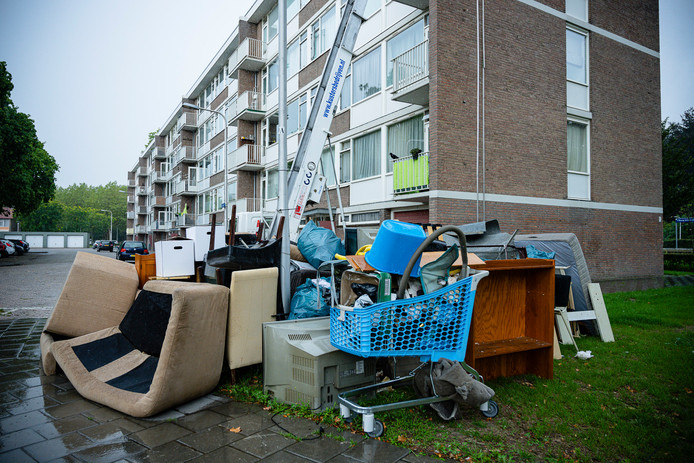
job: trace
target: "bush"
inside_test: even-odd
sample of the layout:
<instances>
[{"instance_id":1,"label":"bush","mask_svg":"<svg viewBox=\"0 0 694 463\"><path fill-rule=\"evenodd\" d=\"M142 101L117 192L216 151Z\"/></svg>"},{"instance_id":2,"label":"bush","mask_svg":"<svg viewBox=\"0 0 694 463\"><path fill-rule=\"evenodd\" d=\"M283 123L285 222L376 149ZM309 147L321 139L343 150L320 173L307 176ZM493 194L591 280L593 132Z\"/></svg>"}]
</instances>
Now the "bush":
<instances>
[{"instance_id":1,"label":"bush","mask_svg":"<svg viewBox=\"0 0 694 463\"><path fill-rule=\"evenodd\" d=\"M694 254L690 253L664 253L664 270L690 271L694 271Z\"/></svg>"}]
</instances>

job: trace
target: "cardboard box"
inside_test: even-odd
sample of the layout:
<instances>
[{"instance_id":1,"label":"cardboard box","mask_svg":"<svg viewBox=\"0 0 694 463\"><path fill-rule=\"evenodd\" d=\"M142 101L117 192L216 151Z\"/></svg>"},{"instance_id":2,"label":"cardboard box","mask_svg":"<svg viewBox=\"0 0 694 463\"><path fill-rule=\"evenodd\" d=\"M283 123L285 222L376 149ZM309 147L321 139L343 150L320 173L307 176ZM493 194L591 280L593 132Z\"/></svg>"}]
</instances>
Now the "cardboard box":
<instances>
[{"instance_id":1,"label":"cardboard box","mask_svg":"<svg viewBox=\"0 0 694 463\"><path fill-rule=\"evenodd\" d=\"M178 240L172 240L155 242L156 272L157 277L164 277L187 276L194 275L195 271L194 267L195 257L195 241L187 239L180 239Z\"/></svg>"},{"instance_id":2,"label":"cardboard box","mask_svg":"<svg viewBox=\"0 0 694 463\"><path fill-rule=\"evenodd\" d=\"M195 244L194 246L195 250L194 257L195 261L204 261L204 256L209 250L211 228L208 224L207 226L197 226L186 229L186 237L193 240ZM224 225L216 225L215 232L214 249L220 248L226 245L225 242L225 235L226 231Z\"/></svg>"}]
</instances>

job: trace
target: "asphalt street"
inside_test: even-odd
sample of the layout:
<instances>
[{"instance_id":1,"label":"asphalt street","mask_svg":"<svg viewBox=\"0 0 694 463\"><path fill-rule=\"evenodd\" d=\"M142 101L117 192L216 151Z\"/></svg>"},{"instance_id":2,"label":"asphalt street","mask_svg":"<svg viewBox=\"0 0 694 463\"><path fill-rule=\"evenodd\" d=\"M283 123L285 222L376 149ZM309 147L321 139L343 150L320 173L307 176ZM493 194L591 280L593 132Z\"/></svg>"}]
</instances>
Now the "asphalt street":
<instances>
[{"instance_id":1,"label":"asphalt street","mask_svg":"<svg viewBox=\"0 0 694 463\"><path fill-rule=\"evenodd\" d=\"M93 253L98 252L92 248L78 249L33 249L22 256L13 256L0 258L0 318L16 317L25 318L44 318L49 315L59 296L75 257L78 251ZM105 251L98 254L111 257L115 259L116 253Z\"/></svg>"}]
</instances>

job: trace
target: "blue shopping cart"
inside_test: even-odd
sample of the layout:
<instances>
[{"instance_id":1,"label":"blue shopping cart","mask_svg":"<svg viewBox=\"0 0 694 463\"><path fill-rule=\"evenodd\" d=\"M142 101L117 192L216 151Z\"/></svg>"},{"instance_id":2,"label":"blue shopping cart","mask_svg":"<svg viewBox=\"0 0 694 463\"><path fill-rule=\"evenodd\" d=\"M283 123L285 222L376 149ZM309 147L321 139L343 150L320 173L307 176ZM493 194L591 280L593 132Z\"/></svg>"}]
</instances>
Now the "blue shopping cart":
<instances>
[{"instance_id":1,"label":"blue shopping cart","mask_svg":"<svg viewBox=\"0 0 694 463\"><path fill-rule=\"evenodd\" d=\"M467 266L467 254L464 234L457 227L447 226L439 229L425 240L412 257L401 279L397 299L361 308L338 306L331 307L330 322L330 336L332 345L341 350L363 357L386 357L419 356L422 363L430 362L430 377L432 385L431 370L433 363L443 358L459 361L465 370L478 380L483 380L476 371L464 363L477 285L489 272L470 270ZM458 281L429 294L407 299L402 299L411 270L423 250L439 235L451 231L457 232L460 241L464 276ZM414 378L414 371L407 376L342 393L337 397L343 419L350 419L353 412L362 415L364 431L372 437L379 437L384 431L383 423L374 417L374 413L400 408L441 402L450 399L436 394L430 397L372 406L362 406L352 399L380 389L411 382ZM480 407L484 416L493 417L498 413L498 405L490 399Z\"/></svg>"}]
</instances>

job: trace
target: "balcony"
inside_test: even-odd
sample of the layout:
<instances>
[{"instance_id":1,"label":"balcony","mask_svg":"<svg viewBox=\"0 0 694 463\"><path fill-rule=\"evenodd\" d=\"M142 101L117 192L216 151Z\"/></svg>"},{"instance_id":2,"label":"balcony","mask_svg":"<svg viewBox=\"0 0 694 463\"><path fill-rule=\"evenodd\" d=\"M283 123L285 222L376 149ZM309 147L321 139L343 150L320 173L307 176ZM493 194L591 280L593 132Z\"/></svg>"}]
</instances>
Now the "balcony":
<instances>
[{"instance_id":1,"label":"balcony","mask_svg":"<svg viewBox=\"0 0 694 463\"><path fill-rule=\"evenodd\" d=\"M423 10L428 9L429 7L429 0L397 0L398 2L399 3Z\"/></svg>"},{"instance_id":2,"label":"balcony","mask_svg":"<svg viewBox=\"0 0 694 463\"><path fill-rule=\"evenodd\" d=\"M393 81L392 100L412 104L427 105L429 101L429 73L428 50L428 39L393 59Z\"/></svg>"},{"instance_id":3,"label":"balcony","mask_svg":"<svg viewBox=\"0 0 694 463\"><path fill-rule=\"evenodd\" d=\"M139 166L137 170L137 175L142 176L147 176L148 174L148 167L146 166Z\"/></svg>"},{"instance_id":4,"label":"balcony","mask_svg":"<svg viewBox=\"0 0 694 463\"><path fill-rule=\"evenodd\" d=\"M154 159L165 159L166 157L166 151L164 147L159 146L155 146L152 151L152 155Z\"/></svg>"},{"instance_id":5,"label":"balcony","mask_svg":"<svg viewBox=\"0 0 694 463\"><path fill-rule=\"evenodd\" d=\"M171 177L171 172L172 171L167 168L163 168L158 171L153 171L152 174L152 182L155 183L166 183Z\"/></svg>"},{"instance_id":6,"label":"balcony","mask_svg":"<svg viewBox=\"0 0 694 463\"><path fill-rule=\"evenodd\" d=\"M393 166L393 194L399 194L410 193L428 190L429 172L429 153L421 153L414 160L414 156L402 157L394 161Z\"/></svg>"},{"instance_id":7,"label":"balcony","mask_svg":"<svg viewBox=\"0 0 694 463\"><path fill-rule=\"evenodd\" d=\"M157 208L161 208L166 207L166 197L162 196L151 196L150 199L150 203L151 207Z\"/></svg>"},{"instance_id":8,"label":"balcony","mask_svg":"<svg viewBox=\"0 0 694 463\"><path fill-rule=\"evenodd\" d=\"M229 124L236 127L238 119L257 122L261 120L265 115L266 109L266 102L265 95L261 93L252 91L248 91L241 94L238 98L235 104L230 106L229 111Z\"/></svg>"},{"instance_id":9,"label":"balcony","mask_svg":"<svg viewBox=\"0 0 694 463\"><path fill-rule=\"evenodd\" d=\"M229 62L230 76L235 79L238 78L238 70L241 69L253 72L258 72L264 67L267 61L264 57L265 43L260 40L252 38L247 38L241 42L239 46L230 57Z\"/></svg>"},{"instance_id":10,"label":"balcony","mask_svg":"<svg viewBox=\"0 0 694 463\"><path fill-rule=\"evenodd\" d=\"M196 220L197 216L194 214L181 214L174 218L173 224L175 228L185 228L192 227L196 225Z\"/></svg>"},{"instance_id":11,"label":"balcony","mask_svg":"<svg viewBox=\"0 0 694 463\"><path fill-rule=\"evenodd\" d=\"M139 215L147 215L148 213L148 207L146 206L137 206L136 210Z\"/></svg>"},{"instance_id":12,"label":"balcony","mask_svg":"<svg viewBox=\"0 0 694 463\"><path fill-rule=\"evenodd\" d=\"M138 186L136 192L137 190L137 195L143 196L148 194L146 186Z\"/></svg>"},{"instance_id":13,"label":"balcony","mask_svg":"<svg viewBox=\"0 0 694 463\"><path fill-rule=\"evenodd\" d=\"M130 187L135 187L137 184L135 179L129 179L128 182L127 186Z\"/></svg>"},{"instance_id":14,"label":"balcony","mask_svg":"<svg viewBox=\"0 0 694 463\"><path fill-rule=\"evenodd\" d=\"M197 131L197 116L196 112L183 112L177 121L176 130L177 133L183 130L193 132Z\"/></svg>"},{"instance_id":15,"label":"balcony","mask_svg":"<svg viewBox=\"0 0 694 463\"><path fill-rule=\"evenodd\" d=\"M256 212L261 211L261 202L260 198L240 198L235 201L236 209L236 213L245 212Z\"/></svg>"},{"instance_id":16,"label":"balcony","mask_svg":"<svg viewBox=\"0 0 694 463\"><path fill-rule=\"evenodd\" d=\"M197 183L195 178L190 179L184 179L177 183L175 189L176 194L185 195L193 195L193 196L197 195L198 189Z\"/></svg>"},{"instance_id":17,"label":"balcony","mask_svg":"<svg viewBox=\"0 0 694 463\"><path fill-rule=\"evenodd\" d=\"M135 201L135 197L132 195L128 195L127 198L127 202L130 203L134 203Z\"/></svg>"},{"instance_id":18,"label":"balcony","mask_svg":"<svg viewBox=\"0 0 694 463\"><path fill-rule=\"evenodd\" d=\"M135 234L147 234L147 227L144 225L138 225L134 227Z\"/></svg>"},{"instance_id":19,"label":"balcony","mask_svg":"<svg viewBox=\"0 0 694 463\"><path fill-rule=\"evenodd\" d=\"M135 219L135 212L133 211L128 211L126 214L126 218L129 219Z\"/></svg>"},{"instance_id":20,"label":"balcony","mask_svg":"<svg viewBox=\"0 0 694 463\"><path fill-rule=\"evenodd\" d=\"M196 163L196 150L194 146L179 146L177 150L173 153L172 158L172 165L175 166L181 162L192 163Z\"/></svg>"},{"instance_id":21,"label":"balcony","mask_svg":"<svg viewBox=\"0 0 694 463\"><path fill-rule=\"evenodd\" d=\"M244 144L230 154L229 155L228 167L232 174L238 171L257 171L262 170L262 165L261 161L264 149L264 146L260 145Z\"/></svg>"}]
</instances>

